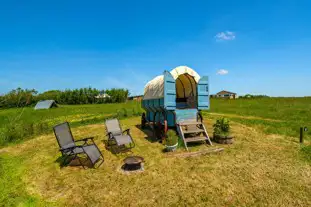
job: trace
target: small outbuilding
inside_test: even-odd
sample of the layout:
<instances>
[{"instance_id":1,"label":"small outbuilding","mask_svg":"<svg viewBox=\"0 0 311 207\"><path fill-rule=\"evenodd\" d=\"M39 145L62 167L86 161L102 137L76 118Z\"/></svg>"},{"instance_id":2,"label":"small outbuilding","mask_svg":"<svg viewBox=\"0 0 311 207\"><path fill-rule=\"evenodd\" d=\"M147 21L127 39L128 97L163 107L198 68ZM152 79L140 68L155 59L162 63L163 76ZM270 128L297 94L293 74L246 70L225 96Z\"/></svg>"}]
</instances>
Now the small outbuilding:
<instances>
[{"instance_id":1,"label":"small outbuilding","mask_svg":"<svg viewBox=\"0 0 311 207\"><path fill-rule=\"evenodd\" d=\"M217 98L223 98L234 99L238 98L238 97L237 93L226 91L225 90L218 92L216 95Z\"/></svg>"},{"instance_id":2,"label":"small outbuilding","mask_svg":"<svg viewBox=\"0 0 311 207\"><path fill-rule=\"evenodd\" d=\"M128 100L141 101L143 99L143 95L138 95L136 96L132 96L128 97Z\"/></svg>"},{"instance_id":3,"label":"small outbuilding","mask_svg":"<svg viewBox=\"0 0 311 207\"><path fill-rule=\"evenodd\" d=\"M94 97L97 99L107 99L111 98L111 96L105 93L101 93L98 95Z\"/></svg>"},{"instance_id":4,"label":"small outbuilding","mask_svg":"<svg viewBox=\"0 0 311 207\"><path fill-rule=\"evenodd\" d=\"M36 110L43 109L48 109L58 107L58 106L54 100L42 100L44 101L39 101L36 105L34 109Z\"/></svg>"}]
</instances>

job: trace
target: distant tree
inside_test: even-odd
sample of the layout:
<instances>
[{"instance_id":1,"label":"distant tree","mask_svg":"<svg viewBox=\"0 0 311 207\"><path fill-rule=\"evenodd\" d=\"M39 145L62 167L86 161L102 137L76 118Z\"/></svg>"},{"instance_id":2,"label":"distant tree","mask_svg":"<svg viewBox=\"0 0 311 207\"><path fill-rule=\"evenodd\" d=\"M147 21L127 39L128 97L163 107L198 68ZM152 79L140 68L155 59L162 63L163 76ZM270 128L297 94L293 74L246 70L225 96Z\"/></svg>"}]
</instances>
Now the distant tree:
<instances>
[{"instance_id":1,"label":"distant tree","mask_svg":"<svg viewBox=\"0 0 311 207\"><path fill-rule=\"evenodd\" d=\"M63 93L59 90L50 90L45 92L44 92L40 94L37 94L39 95L35 98L39 101L42 100L56 100L54 101L59 102L60 96L61 93Z\"/></svg>"},{"instance_id":2,"label":"distant tree","mask_svg":"<svg viewBox=\"0 0 311 207\"><path fill-rule=\"evenodd\" d=\"M12 90L6 94L2 96L1 95L0 107L10 108L13 107L22 107L30 105L36 102L35 97L35 96L38 92L36 90L32 89L24 89L18 88L13 90Z\"/></svg>"},{"instance_id":3,"label":"distant tree","mask_svg":"<svg viewBox=\"0 0 311 207\"><path fill-rule=\"evenodd\" d=\"M32 105L41 100L54 100L60 104L85 104L108 103L118 103L125 102L130 92L126 89L119 89L115 88L108 90L99 90L94 88L88 87L89 88L71 89L67 89L63 91L57 90L51 90L38 94L37 90L31 89L32 90L18 88L11 91L4 95L0 96L0 108L20 107ZM102 94L107 93L111 98L94 98L102 93Z\"/></svg>"},{"instance_id":4,"label":"distant tree","mask_svg":"<svg viewBox=\"0 0 311 207\"><path fill-rule=\"evenodd\" d=\"M239 98L267 98L270 96L264 95L257 95L247 94L244 96L239 96Z\"/></svg>"},{"instance_id":5,"label":"distant tree","mask_svg":"<svg viewBox=\"0 0 311 207\"><path fill-rule=\"evenodd\" d=\"M112 88L114 89L106 90L106 92L111 98L110 97L111 101L111 102L115 103L119 103L124 102L127 100L129 93L130 92L126 89L120 89Z\"/></svg>"}]
</instances>

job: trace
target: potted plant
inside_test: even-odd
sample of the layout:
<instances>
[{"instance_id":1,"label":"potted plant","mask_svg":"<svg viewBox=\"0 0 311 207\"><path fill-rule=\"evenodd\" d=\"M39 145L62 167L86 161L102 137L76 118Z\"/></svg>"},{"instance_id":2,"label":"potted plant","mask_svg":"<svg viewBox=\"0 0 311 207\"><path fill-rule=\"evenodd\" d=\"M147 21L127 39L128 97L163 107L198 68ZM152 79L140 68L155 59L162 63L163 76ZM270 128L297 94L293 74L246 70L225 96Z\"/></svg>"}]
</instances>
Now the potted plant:
<instances>
[{"instance_id":1,"label":"potted plant","mask_svg":"<svg viewBox=\"0 0 311 207\"><path fill-rule=\"evenodd\" d=\"M170 152L171 151L175 151L177 149L178 143L178 137L175 131L173 130L168 130L167 135L165 139L165 143L166 151Z\"/></svg>"},{"instance_id":2,"label":"potted plant","mask_svg":"<svg viewBox=\"0 0 311 207\"><path fill-rule=\"evenodd\" d=\"M231 135L230 130L230 124L228 119L226 118L220 118L222 119L218 119L214 125L213 124L214 130L213 137L215 141L221 144L232 144L234 136Z\"/></svg>"}]
</instances>

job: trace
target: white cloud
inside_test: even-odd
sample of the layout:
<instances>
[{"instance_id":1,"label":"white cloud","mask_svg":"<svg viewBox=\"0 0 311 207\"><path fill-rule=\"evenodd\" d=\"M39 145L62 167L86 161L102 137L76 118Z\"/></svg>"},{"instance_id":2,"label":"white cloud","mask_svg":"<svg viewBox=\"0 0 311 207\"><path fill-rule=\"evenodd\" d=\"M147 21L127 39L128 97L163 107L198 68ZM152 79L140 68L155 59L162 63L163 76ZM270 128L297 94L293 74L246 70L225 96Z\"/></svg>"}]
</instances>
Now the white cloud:
<instances>
[{"instance_id":1,"label":"white cloud","mask_svg":"<svg viewBox=\"0 0 311 207\"><path fill-rule=\"evenodd\" d=\"M226 32L221 32L216 35L215 38L217 41L225 41L234 40L236 37L235 33L230 31L224 31Z\"/></svg>"},{"instance_id":2,"label":"white cloud","mask_svg":"<svg viewBox=\"0 0 311 207\"><path fill-rule=\"evenodd\" d=\"M216 74L219 75L226 75L230 72L227 70L223 69L219 69Z\"/></svg>"}]
</instances>

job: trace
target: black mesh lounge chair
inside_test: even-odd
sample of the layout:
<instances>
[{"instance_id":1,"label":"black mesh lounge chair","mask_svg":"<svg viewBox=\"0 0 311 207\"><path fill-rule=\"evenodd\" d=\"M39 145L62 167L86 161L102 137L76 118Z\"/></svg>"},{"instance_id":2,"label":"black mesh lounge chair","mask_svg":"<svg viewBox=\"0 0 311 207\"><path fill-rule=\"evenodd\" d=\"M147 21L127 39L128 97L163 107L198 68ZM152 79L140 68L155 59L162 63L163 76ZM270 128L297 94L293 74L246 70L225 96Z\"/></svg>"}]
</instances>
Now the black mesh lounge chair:
<instances>
[{"instance_id":1,"label":"black mesh lounge chair","mask_svg":"<svg viewBox=\"0 0 311 207\"><path fill-rule=\"evenodd\" d=\"M118 153L130 150L131 148L135 147L135 143L134 143L133 139L130 134L130 129L129 129L122 131L122 129L121 127L118 119L109 119L111 120L106 120L105 123L107 134L108 139L107 144L109 148L110 146L113 153Z\"/></svg>"},{"instance_id":2,"label":"black mesh lounge chair","mask_svg":"<svg viewBox=\"0 0 311 207\"><path fill-rule=\"evenodd\" d=\"M85 156L86 155L88 159L92 164L94 168L97 161L99 161L101 157L103 159L102 160L98 166L96 167L98 167L104 162L104 158L102 154L95 143L94 142L93 137L81 139L82 140L74 140L73 137L70 127L68 122L65 122L54 127L53 129L62 154L65 158L64 163L70 162L75 159L78 158L80 164L85 168L85 164L87 164L81 161L81 156L79 155ZM91 144L88 144L89 140L91 140Z\"/></svg>"}]
</instances>

